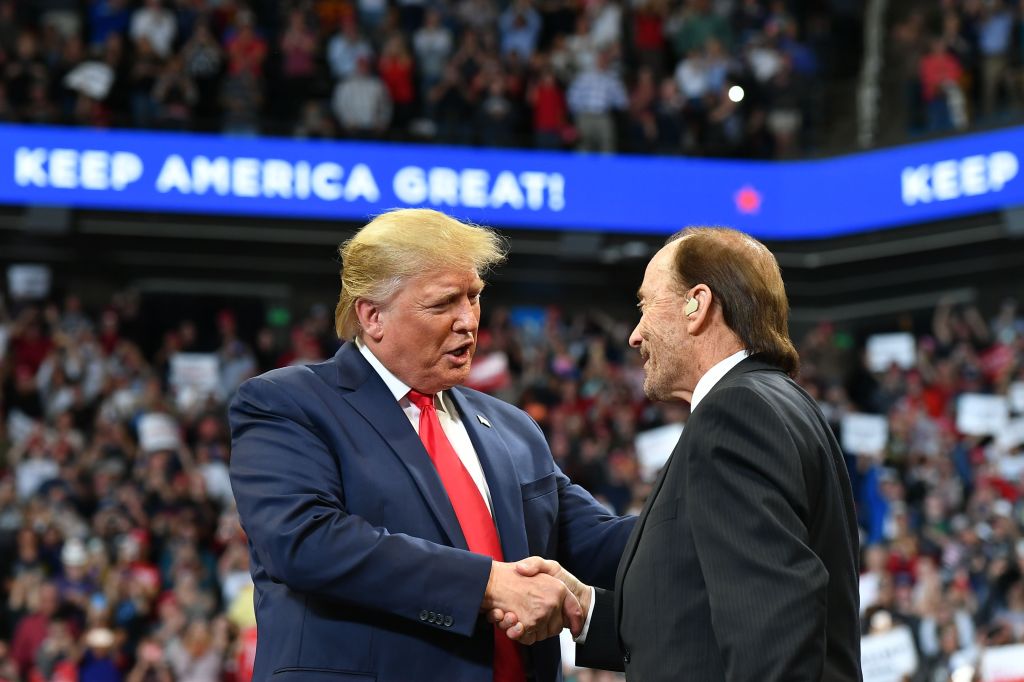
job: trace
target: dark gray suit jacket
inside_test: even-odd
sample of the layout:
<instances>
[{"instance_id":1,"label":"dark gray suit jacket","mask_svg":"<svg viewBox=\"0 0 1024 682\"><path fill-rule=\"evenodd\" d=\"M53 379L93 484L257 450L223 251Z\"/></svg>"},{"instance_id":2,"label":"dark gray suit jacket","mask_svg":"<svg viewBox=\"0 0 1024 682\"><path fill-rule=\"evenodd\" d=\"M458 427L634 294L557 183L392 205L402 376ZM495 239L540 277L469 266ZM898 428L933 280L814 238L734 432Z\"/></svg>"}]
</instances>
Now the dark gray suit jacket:
<instances>
[{"instance_id":1,"label":"dark gray suit jacket","mask_svg":"<svg viewBox=\"0 0 1024 682\"><path fill-rule=\"evenodd\" d=\"M577 647L577 665L621 670L636 681L753 682L799 681L856 682L861 681L858 609L858 537L850 483L839 446L814 400L784 373L755 356L742 361L721 379L696 408L655 486L628 543L618 570L615 593L600 590L586 644Z\"/></svg>"}]
</instances>

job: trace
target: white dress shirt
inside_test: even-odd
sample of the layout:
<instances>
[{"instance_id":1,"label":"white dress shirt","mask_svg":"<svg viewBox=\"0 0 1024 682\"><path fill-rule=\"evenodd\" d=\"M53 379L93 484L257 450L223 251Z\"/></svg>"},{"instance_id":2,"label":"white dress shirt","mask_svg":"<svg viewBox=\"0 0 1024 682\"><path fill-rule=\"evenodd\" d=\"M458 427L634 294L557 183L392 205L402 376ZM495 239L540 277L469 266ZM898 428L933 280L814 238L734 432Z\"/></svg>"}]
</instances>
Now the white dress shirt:
<instances>
[{"instance_id":1,"label":"white dress shirt","mask_svg":"<svg viewBox=\"0 0 1024 682\"><path fill-rule=\"evenodd\" d=\"M475 483L493 517L493 505L488 485L478 456L451 398L443 391L435 395L434 402L439 421L446 436ZM357 341L357 346L362 354L384 382L410 421L418 434L420 409L410 401L407 394L412 389L398 378L377 359L365 344Z\"/></svg>"},{"instance_id":2,"label":"white dress shirt","mask_svg":"<svg viewBox=\"0 0 1024 682\"><path fill-rule=\"evenodd\" d=\"M751 354L745 349L735 353L715 364L700 378L693 392L690 404L691 415L699 403L722 378L734 367Z\"/></svg>"}]
</instances>

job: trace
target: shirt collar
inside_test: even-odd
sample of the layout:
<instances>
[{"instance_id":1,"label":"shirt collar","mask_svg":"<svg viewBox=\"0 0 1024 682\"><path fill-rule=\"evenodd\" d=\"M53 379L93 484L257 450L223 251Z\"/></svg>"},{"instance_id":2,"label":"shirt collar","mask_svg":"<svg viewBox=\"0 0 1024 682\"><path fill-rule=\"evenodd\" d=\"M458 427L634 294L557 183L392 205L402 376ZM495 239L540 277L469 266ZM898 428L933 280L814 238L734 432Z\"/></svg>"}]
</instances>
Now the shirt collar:
<instances>
[{"instance_id":1,"label":"shirt collar","mask_svg":"<svg viewBox=\"0 0 1024 682\"><path fill-rule=\"evenodd\" d=\"M707 371L699 380L693 392L690 404L690 410L691 414L697 407L699 403L722 378L734 367L751 354L743 349L718 362Z\"/></svg>"},{"instance_id":2,"label":"shirt collar","mask_svg":"<svg viewBox=\"0 0 1024 682\"><path fill-rule=\"evenodd\" d=\"M396 401L400 402L407 399L407 395L411 388L389 370L358 337L355 342L359 351L384 382ZM435 395L435 408L447 411L446 402L441 391Z\"/></svg>"}]
</instances>

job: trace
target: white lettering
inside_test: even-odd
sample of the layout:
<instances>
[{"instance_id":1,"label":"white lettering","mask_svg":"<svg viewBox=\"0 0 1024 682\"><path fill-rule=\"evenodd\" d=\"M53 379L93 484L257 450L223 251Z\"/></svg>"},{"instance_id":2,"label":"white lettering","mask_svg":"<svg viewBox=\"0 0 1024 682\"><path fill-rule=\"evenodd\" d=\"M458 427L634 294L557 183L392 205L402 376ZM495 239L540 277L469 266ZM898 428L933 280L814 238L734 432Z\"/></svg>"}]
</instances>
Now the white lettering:
<instances>
[{"instance_id":1,"label":"white lettering","mask_svg":"<svg viewBox=\"0 0 1024 682\"><path fill-rule=\"evenodd\" d=\"M934 200L944 201L966 196L975 196L1002 190L1008 182L1015 178L1019 170L1019 160L1013 152L1000 151L987 155L972 155L959 160L943 160L930 165L904 168L902 172L902 197L905 205L910 206L919 203L928 203Z\"/></svg>"},{"instance_id":2,"label":"white lettering","mask_svg":"<svg viewBox=\"0 0 1024 682\"><path fill-rule=\"evenodd\" d=\"M198 156L192 159L191 167L192 175L191 181L193 191L198 195L203 195L212 187L219 196L227 196L231 191L231 165L228 157L218 157L212 160L204 156Z\"/></svg>"},{"instance_id":3,"label":"white lettering","mask_svg":"<svg viewBox=\"0 0 1024 682\"><path fill-rule=\"evenodd\" d=\"M996 152L989 156L988 162L989 180L990 191L997 191L1002 190L1007 183L1016 176L1019 169L1019 165L1017 157L1013 153L1006 151Z\"/></svg>"},{"instance_id":4,"label":"white lettering","mask_svg":"<svg viewBox=\"0 0 1024 682\"><path fill-rule=\"evenodd\" d=\"M86 150L81 153L80 174L81 185L84 189L97 190L109 190L109 154L103 151L93 150Z\"/></svg>"},{"instance_id":5,"label":"white lettering","mask_svg":"<svg viewBox=\"0 0 1024 682\"><path fill-rule=\"evenodd\" d=\"M546 183L546 174L541 172L525 172L520 174L520 179L527 192L527 204L531 210L540 210L543 206L543 194Z\"/></svg>"},{"instance_id":6,"label":"white lettering","mask_svg":"<svg viewBox=\"0 0 1024 682\"><path fill-rule=\"evenodd\" d=\"M480 169L463 169L461 173L461 202L463 206L475 208L484 208L487 204L487 187L489 178L489 174L484 170Z\"/></svg>"},{"instance_id":7,"label":"white lettering","mask_svg":"<svg viewBox=\"0 0 1024 682\"><path fill-rule=\"evenodd\" d=\"M282 160L271 159L265 161L263 165L262 190L264 196L268 198L278 196L285 198L292 198L292 165Z\"/></svg>"},{"instance_id":8,"label":"white lettering","mask_svg":"<svg viewBox=\"0 0 1024 682\"><path fill-rule=\"evenodd\" d=\"M986 161L984 155L974 155L963 159L960 163L960 188L963 195L972 196L983 194L988 191L985 175L986 165Z\"/></svg>"},{"instance_id":9,"label":"white lettering","mask_svg":"<svg viewBox=\"0 0 1024 682\"><path fill-rule=\"evenodd\" d=\"M78 159L77 151L70 149L54 149L50 152L49 165L49 182L52 187L64 189L73 189L77 187L78 183L77 171Z\"/></svg>"},{"instance_id":10,"label":"white lettering","mask_svg":"<svg viewBox=\"0 0 1024 682\"><path fill-rule=\"evenodd\" d=\"M935 200L946 200L958 198L960 196L957 178L957 163L953 160L946 160L934 164L932 171L932 188Z\"/></svg>"},{"instance_id":11,"label":"white lettering","mask_svg":"<svg viewBox=\"0 0 1024 682\"><path fill-rule=\"evenodd\" d=\"M430 203L434 205L446 204L450 206L457 206L459 202L458 198L459 180L458 175L454 169L443 167L439 167L429 170L428 180L430 197Z\"/></svg>"},{"instance_id":12,"label":"white lettering","mask_svg":"<svg viewBox=\"0 0 1024 682\"><path fill-rule=\"evenodd\" d=\"M515 209L522 209L525 199L514 174L508 171L503 171L498 175L490 194L490 206L493 208L500 208L506 204Z\"/></svg>"},{"instance_id":13,"label":"white lettering","mask_svg":"<svg viewBox=\"0 0 1024 682\"><path fill-rule=\"evenodd\" d=\"M307 199L311 193L310 177L311 173L311 168L308 162L300 161L295 165L295 193L297 198L302 199Z\"/></svg>"},{"instance_id":14,"label":"white lettering","mask_svg":"<svg viewBox=\"0 0 1024 682\"><path fill-rule=\"evenodd\" d=\"M232 177L233 193L240 197L253 198L259 196L259 183L260 165L259 160L252 158L236 158L232 164Z\"/></svg>"},{"instance_id":15,"label":"white lettering","mask_svg":"<svg viewBox=\"0 0 1024 682\"><path fill-rule=\"evenodd\" d=\"M187 166L180 155L173 154L167 157L156 181L157 192L164 193L174 190L187 195L192 192L191 180Z\"/></svg>"},{"instance_id":16,"label":"white lettering","mask_svg":"<svg viewBox=\"0 0 1024 682\"><path fill-rule=\"evenodd\" d=\"M334 201L342 197L342 189L340 185L343 172L342 167L336 163L326 162L317 165L313 170L311 177L311 184L313 192L321 199L327 201Z\"/></svg>"},{"instance_id":17,"label":"white lettering","mask_svg":"<svg viewBox=\"0 0 1024 682\"><path fill-rule=\"evenodd\" d=\"M360 198L370 202L375 202L379 200L380 196L380 191L370 169L364 164L357 164L351 170L346 184L344 197L346 201L353 201Z\"/></svg>"},{"instance_id":18,"label":"white lettering","mask_svg":"<svg viewBox=\"0 0 1024 682\"><path fill-rule=\"evenodd\" d=\"M565 186L564 177L558 173L553 173L548 176L548 205L551 210L556 211L562 211L565 207L565 203L564 190Z\"/></svg>"},{"instance_id":19,"label":"white lettering","mask_svg":"<svg viewBox=\"0 0 1024 682\"><path fill-rule=\"evenodd\" d=\"M18 185L24 187L30 185L38 187L47 187L47 180L44 166L47 156L47 150L43 148L31 149L20 147L15 152L15 180Z\"/></svg>"},{"instance_id":20,"label":"white lettering","mask_svg":"<svg viewBox=\"0 0 1024 682\"><path fill-rule=\"evenodd\" d=\"M409 205L415 205L423 203L428 197L428 189L422 168L414 166L406 166L397 171L393 179L392 186L396 197L403 203Z\"/></svg>"},{"instance_id":21,"label":"white lettering","mask_svg":"<svg viewBox=\"0 0 1024 682\"><path fill-rule=\"evenodd\" d=\"M928 203L932 202L932 193L929 184L929 173L930 167L925 165L914 168L905 168L902 173L902 197L905 205L911 206L919 202Z\"/></svg>"},{"instance_id":22,"label":"white lettering","mask_svg":"<svg viewBox=\"0 0 1024 682\"><path fill-rule=\"evenodd\" d=\"M129 152L115 152L111 161L111 187L115 190L120 191L124 190L127 186L141 178L144 166L141 159L136 154Z\"/></svg>"}]
</instances>

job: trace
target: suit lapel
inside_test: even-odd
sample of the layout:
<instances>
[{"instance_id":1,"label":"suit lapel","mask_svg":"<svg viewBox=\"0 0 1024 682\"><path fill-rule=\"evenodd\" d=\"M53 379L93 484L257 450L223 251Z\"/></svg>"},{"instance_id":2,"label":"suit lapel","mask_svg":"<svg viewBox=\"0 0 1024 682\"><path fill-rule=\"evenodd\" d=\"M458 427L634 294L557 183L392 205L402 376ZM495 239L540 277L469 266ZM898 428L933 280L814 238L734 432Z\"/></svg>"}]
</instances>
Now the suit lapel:
<instances>
[{"instance_id":1,"label":"suit lapel","mask_svg":"<svg viewBox=\"0 0 1024 682\"><path fill-rule=\"evenodd\" d=\"M615 603L616 623L618 624L621 618L623 595L623 585L625 576L634 556L649 513L664 483L672 463L680 457L687 432L685 428L665 465L663 466L626 545L617 570L615 588Z\"/></svg>"},{"instance_id":2,"label":"suit lapel","mask_svg":"<svg viewBox=\"0 0 1024 682\"><path fill-rule=\"evenodd\" d=\"M662 470L647 500L626 546L617 571L615 588L616 592L615 600L616 630L621 620L624 578L633 559L649 513L663 485L670 467L674 461L682 457L682 450L689 431L685 429ZM738 376L753 371L782 371L766 362L756 354L743 360L731 369L708 391L709 395L727 385Z\"/></svg>"},{"instance_id":3,"label":"suit lapel","mask_svg":"<svg viewBox=\"0 0 1024 682\"><path fill-rule=\"evenodd\" d=\"M529 553L519 479L513 464L511 454L492 420L470 395L455 387L449 393L480 461L491 495L495 521L505 561L515 561L526 557Z\"/></svg>"},{"instance_id":4,"label":"suit lapel","mask_svg":"<svg viewBox=\"0 0 1024 682\"><path fill-rule=\"evenodd\" d=\"M339 350L332 362L337 366L337 382L342 391L342 397L367 423L395 453L405 466L431 511L446 535L451 546L463 549L468 547L447 493L420 439L396 400L381 379L353 344L347 343Z\"/></svg>"}]
</instances>

